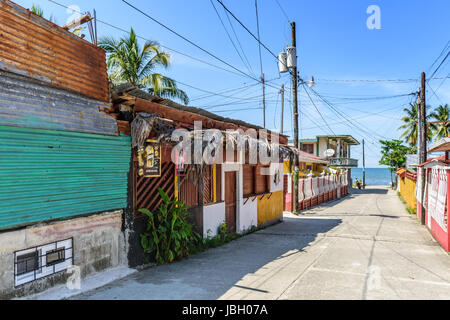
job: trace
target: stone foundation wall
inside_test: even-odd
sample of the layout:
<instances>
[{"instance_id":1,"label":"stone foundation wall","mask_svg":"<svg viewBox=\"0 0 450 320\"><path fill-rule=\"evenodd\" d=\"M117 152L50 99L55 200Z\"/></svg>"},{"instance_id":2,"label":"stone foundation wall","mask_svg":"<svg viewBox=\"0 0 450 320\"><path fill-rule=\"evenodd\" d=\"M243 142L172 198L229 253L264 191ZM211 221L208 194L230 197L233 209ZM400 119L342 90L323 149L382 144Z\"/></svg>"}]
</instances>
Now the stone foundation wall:
<instances>
[{"instance_id":1,"label":"stone foundation wall","mask_svg":"<svg viewBox=\"0 0 450 320\"><path fill-rule=\"evenodd\" d=\"M28 227L17 230L0 232L0 299L7 299L27 295L45 290L57 284L64 283L70 276L69 272L63 271L22 285L15 288L14 273L14 253L17 251L39 246L54 242L73 238L73 265L79 267L82 278L92 273L121 265L127 265L127 261L124 236L122 229L122 210L62 221Z\"/></svg>"}]
</instances>

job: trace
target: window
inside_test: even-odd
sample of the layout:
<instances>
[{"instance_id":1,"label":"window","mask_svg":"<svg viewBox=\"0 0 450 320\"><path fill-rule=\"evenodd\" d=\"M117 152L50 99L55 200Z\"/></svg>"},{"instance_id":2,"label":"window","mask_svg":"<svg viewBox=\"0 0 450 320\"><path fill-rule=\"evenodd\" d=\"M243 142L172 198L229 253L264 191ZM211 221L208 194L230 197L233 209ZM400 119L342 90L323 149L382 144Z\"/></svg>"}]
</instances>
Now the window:
<instances>
[{"instance_id":1,"label":"window","mask_svg":"<svg viewBox=\"0 0 450 320\"><path fill-rule=\"evenodd\" d=\"M217 202L221 202L222 200L222 165L220 164L216 164L216 200Z\"/></svg>"},{"instance_id":2,"label":"window","mask_svg":"<svg viewBox=\"0 0 450 320\"><path fill-rule=\"evenodd\" d=\"M16 274L19 275L27 274L28 273L33 272L39 268L39 256L38 251L34 251L32 252L20 255L17 256L16 267Z\"/></svg>"},{"instance_id":3,"label":"window","mask_svg":"<svg viewBox=\"0 0 450 320\"><path fill-rule=\"evenodd\" d=\"M269 192L270 188L270 175L261 174L261 168L269 168L269 166L257 165L258 166L252 165L243 165L243 196L247 197L251 195Z\"/></svg>"},{"instance_id":4,"label":"window","mask_svg":"<svg viewBox=\"0 0 450 320\"><path fill-rule=\"evenodd\" d=\"M65 261L65 248L63 247L61 248L56 249L48 251L47 250L46 257L46 266L49 266L60 263Z\"/></svg>"},{"instance_id":5,"label":"window","mask_svg":"<svg viewBox=\"0 0 450 320\"><path fill-rule=\"evenodd\" d=\"M71 239L55 242L41 246L15 252L14 263L14 269L15 285L16 287L35 280L66 270L73 265L73 240Z\"/></svg>"},{"instance_id":6,"label":"window","mask_svg":"<svg viewBox=\"0 0 450 320\"><path fill-rule=\"evenodd\" d=\"M212 175L213 171L213 167L212 165L208 165L203 168L203 204L209 204L213 203L213 177Z\"/></svg>"},{"instance_id":7,"label":"window","mask_svg":"<svg viewBox=\"0 0 450 320\"><path fill-rule=\"evenodd\" d=\"M243 165L243 196L246 197L248 196L256 193L255 188L255 170L256 166L252 165Z\"/></svg>"},{"instance_id":8,"label":"window","mask_svg":"<svg viewBox=\"0 0 450 320\"><path fill-rule=\"evenodd\" d=\"M256 193L266 193L270 191L270 175L266 174L262 174L267 172L264 172L269 170L263 170L269 168L269 166L258 165L256 168Z\"/></svg>"},{"instance_id":9,"label":"window","mask_svg":"<svg viewBox=\"0 0 450 320\"><path fill-rule=\"evenodd\" d=\"M314 144L302 144L301 147L301 151L302 151L306 152L310 154L314 154Z\"/></svg>"}]
</instances>

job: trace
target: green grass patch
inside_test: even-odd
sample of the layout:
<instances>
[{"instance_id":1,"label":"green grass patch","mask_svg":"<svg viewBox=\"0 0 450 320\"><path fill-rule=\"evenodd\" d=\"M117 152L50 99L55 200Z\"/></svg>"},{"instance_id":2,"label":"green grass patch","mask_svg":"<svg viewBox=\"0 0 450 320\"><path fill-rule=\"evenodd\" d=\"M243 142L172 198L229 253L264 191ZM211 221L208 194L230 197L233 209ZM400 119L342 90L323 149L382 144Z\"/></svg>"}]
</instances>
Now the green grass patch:
<instances>
[{"instance_id":1,"label":"green grass patch","mask_svg":"<svg viewBox=\"0 0 450 320\"><path fill-rule=\"evenodd\" d=\"M397 192L397 195L402 203L405 205L406 205L406 210L409 214L414 215L416 215L416 211L408 206L406 202L402 197L400 192Z\"/></svg>"}]
</instances>

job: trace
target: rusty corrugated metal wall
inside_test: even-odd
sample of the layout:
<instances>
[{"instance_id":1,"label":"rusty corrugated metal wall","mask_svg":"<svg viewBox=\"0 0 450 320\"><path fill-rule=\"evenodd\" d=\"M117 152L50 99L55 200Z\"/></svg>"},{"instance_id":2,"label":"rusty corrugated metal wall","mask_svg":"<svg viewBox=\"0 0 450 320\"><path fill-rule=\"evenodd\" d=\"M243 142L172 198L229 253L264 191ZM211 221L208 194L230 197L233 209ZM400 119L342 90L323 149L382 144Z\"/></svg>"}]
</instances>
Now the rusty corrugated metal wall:
<instances>
[{"instance_id":1,"label":"rusty corrugated metal wall","mask_svg":"<svg viewBox=\"0 0 450 320\"><path fill-rule=\"evenodd\" d=\"M24 75L50 83L61 88L73 91L104 102L109 102L109 88L106 64L106 58L104 50L76 36L45 19L41 18L27 10L8 0L0 0L0 69Z\"/></svg>"},{"instance_id":2,"label":"rusty corrugated metal wall","mask_svg":"<svg viewBox=\"0 0 450 320\"><path fill-rule=\"evenodd\" d=\"M0 70L0 125L4 125L33 128L105 134L108 135L118 135L118 129L116 120L112 117L102 112L99 112L99 108L104 108L109 106L107 104L97 101L60 89L51 87L39 81Z\"/></svg>"}]
</instances>

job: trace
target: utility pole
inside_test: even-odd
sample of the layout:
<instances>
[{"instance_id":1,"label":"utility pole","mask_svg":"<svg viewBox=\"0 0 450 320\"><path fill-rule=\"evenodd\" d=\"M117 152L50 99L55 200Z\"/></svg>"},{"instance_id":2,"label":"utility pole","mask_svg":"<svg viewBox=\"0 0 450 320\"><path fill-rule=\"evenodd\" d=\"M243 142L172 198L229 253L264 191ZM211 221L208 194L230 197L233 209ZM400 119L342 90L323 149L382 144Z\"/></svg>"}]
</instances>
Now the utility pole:
<instances>
[{"instance_id":1,"label":"utility pole","mask_svg":"<svg viewBox=\"0 0 450 320\"><path fill-rule=\"evenodd\" d=\"M362 147L363 163L363 189L365 189L365 184L366 186L365 179L365 142L363 138L362 143Z\"/></svg>"},{"instance_id":2,"label":"utility pole","mask_svg":"<svg viewBox=\"0 0 450 320\"><path fill-rule=\"evenodd\" d=\"M262 81L262 85L263 99L263 128L266 128L266 124L265 109L265 82L264 73L262 73L262 78L261 76Z\"/></svg>"},{"instance_id":3,"label":"utility pole","mask_svg":"<svg viewBox=\"0 0 450 320\"><path fill-rule=\"evenodd\" d=\"M297 96L298 92L297 69L296 63L292 70L292 77L293 99L294 126L294 142L295 148L299 148L299 143L298 112L298 103ZM294 214L298 214L298 202L299 180L299 169L298 154L296 153L294 157L294 174L293 181L294 179L293 194L293 210ZM292 47L296 48L296 29L295 22L291 22L292 34Z\"/></svg>"},{"instance_id":4,"label":"utility pole","mask_svg":"<svg viewBox=\"0 0 450 320\"><path fill-rule=\"evenodd\" d=\"M419 101L420 99L418 114L418 123L419 121L418 130L418 153L419 163L425 163L427 156L427 134L426 111L426 98L425 94L426 90L426 77L424 71L421 74L421 87L419 95ZM420 193L421 213L421 224L425 226L425 208L424 203L425 181L425 168L419 168L419 172L421 183Z\"/></svg>"},{"instance_id":5,"label":"utility pole","mask_svg":"<svg viewBox=\"0 0 450 320\"><path fill-rule=\"evenodd\" d=\"M280 134L283 134L284 116L284 84L282 84L281 89L281 119Z\"/></svg>"}]
</instances>

